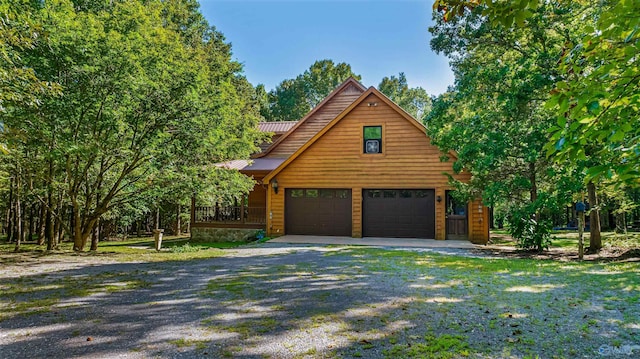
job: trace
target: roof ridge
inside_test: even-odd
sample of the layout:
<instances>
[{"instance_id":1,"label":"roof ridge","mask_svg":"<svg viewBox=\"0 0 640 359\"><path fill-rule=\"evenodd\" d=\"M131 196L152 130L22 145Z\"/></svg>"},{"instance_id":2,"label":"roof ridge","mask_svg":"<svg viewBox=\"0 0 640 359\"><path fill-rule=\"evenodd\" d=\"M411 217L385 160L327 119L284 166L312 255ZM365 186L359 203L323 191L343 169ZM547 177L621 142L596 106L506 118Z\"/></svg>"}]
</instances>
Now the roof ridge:
<instances>
[{"instance_id":1,"label":"roof ridge","mask_svg":"<svg viewBox=\"0 0 640 359\"><path fill-rule=\"evenodd\" d=\"M263 181L269 181L274 177L314 143L339 122L356 107L372 94L378 97L418 129L426 134L426 127L385 95L374 87L371 86L346 108L326 125L275 169L265 176Z\"/></svg>"},{"instance_id":2,"label":"roof ridge","mask_svg":"<svg viewBox=\"0 0 640 359\"><path fill-rule=\"evenodd\" d=\"M352 84L364 92L366 92L366 88L358 81L352 76L351 76L337 87L319 103L312 109L301 119L291 128L273 143L264 151L260 153L260 154L257 158L263 157L270 153L274 149L288 137L292 133L299 127L315 114L321 108L334 97L338 94L350 84Z\"/></svg>"}]
</instances>

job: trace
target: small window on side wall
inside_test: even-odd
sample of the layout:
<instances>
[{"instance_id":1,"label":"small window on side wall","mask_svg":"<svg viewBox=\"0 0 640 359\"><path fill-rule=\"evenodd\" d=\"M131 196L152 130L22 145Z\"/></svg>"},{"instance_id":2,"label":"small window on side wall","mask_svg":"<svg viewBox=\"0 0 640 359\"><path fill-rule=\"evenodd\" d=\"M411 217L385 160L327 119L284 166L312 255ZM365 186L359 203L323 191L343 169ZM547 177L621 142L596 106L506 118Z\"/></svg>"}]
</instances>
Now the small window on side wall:
<instances>
[{"instance_id":1,"label":"small window on side wall","mask_svg":"<svg viewBox=\"0 0 640 359\"><path fill-rule=\"evenodd\" d=\"M363 130L364 140L364 146L363 150L365 154L373 154L382 153L382 126L365 126Z\"/></svg>"}]
</instances>

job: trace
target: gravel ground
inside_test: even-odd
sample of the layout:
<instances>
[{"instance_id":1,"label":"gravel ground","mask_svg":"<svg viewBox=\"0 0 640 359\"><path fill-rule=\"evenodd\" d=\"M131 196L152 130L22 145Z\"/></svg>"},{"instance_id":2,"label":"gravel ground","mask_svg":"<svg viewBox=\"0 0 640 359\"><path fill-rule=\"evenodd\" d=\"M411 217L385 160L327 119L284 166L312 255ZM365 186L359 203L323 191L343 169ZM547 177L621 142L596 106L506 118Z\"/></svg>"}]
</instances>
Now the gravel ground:
<instances>
[{"instance_id":1,"label":"gravel ground","mask_svg":"<svg viewBox=\"0 0 640 359\"><path fill-rule=\"evenodd\" d=\"M463 356L475 358L591 358L603 355L614 357L640 356L640 312L640 270L637 264L568 264L549 261L485 258L478 251L452 248L391 250L279 244L266 244L227 250L223 257L179 262L119 263L96 257L48 257L35 263L17 263L0 267L0 358L355 358L455 358Z\"/></svg>"}]
</instances>

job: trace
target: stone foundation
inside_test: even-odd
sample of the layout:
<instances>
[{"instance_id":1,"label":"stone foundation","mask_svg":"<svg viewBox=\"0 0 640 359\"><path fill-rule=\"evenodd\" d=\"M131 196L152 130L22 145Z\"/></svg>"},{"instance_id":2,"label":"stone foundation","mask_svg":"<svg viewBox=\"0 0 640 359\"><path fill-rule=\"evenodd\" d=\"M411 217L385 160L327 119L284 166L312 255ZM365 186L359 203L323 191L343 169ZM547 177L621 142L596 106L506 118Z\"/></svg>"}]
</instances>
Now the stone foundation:
<instances>
[{"instance_id":1,"label":"stone foundation","mask_svg":"<svg viewBox=\"0 0 640 359\"><path fill-rule=\"evenodd\" d=\"M191 229L191 241L196 242L248 242L254 240L255 235L258 230L256 229L242 229L220 228L206 228L196 227Z\"/></svg>"}]
</instances>

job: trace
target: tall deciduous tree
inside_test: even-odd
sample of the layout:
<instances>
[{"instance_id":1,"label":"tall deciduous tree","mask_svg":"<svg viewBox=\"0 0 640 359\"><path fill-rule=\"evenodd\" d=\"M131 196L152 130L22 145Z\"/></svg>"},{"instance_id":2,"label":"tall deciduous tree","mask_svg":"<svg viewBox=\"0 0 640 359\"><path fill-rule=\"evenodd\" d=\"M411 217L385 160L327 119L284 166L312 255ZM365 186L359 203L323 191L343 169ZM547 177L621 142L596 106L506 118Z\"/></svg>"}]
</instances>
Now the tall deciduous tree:
<instances>
[{"instance_id":1,"label":"tall deciduous tree","mask_svg":"<svg viewBox=\"0 0 640 359\"><path fill-rule=\"evenodd\" d=\"M427 92L422 87L410 88L408 85L405 74L401 72L398 76L384 77L378 86L378 89L415 118L420 120L431 110L431 98Z\"/></svg>"},{"instance_id":2,"label":"tall deciduous tree","mask_svg":"<svg viewBox=\"0 0 640 359\"><path fill-rule=\"evenodd\" d=\"M59 84L62 89L62 96L44 96L39 107L12 105L4 122L13 132L4 134L8 143L31 155L30 161L39 161L44 171L41 182L46 194L38 196L51 215L74 236L74 250L83 250L99 219L109 212L136 202L155 189L166 185L170 173L203 172L213 162L250 156L259 137L256 124L260 116L253 88L241 74L242 66L231 60L230 46L221 34L208 25L198 10L197 1L119 1L105 2L57 0L44 2L36 14L41 28L50 35L38 46L22 51L20 55L26 66L33 68L40 79ZM67 225L61 212L68 204L71 208L72 224ZM192 185L189 191L198 189Z\"/></svg>"},{"instance_id":3,"label":"tall deciduous tree","mask_svg":"<svg viewBox=\"0 0 640 359\"><path fill-rule=\"evenodd\" d=\"M360 80L361 77L353 72L350 65L345 63L341 63L335 64L332 60L327 59L317 61L307 70L302 74L293 79L287 79L283 81L273 90L268 95L268 104L261 111L266 120L275 121L297 120L301 118L313 108L333 90L340 84L350 77Z\"/></svg>"},{"instance_id":4,"label":"tall deciduous tree","mask_svg":"<svg viewBox=\"0 0 640 359\"><path fill-rule=\"evenodd\" d=\"M35 47L39 39L45 35L34 16L38 11L40 6L38 2L26 0L12 0L0 2L0 113L6 110L6 106L12 105L29 106L34 106L38 104L40 95L46 92L59 90L58 86L38 78L32 68L26 67L21 56L25 50L30 50Z\"/></svg>"},{"instance_id":5,"label":"tall deciduous tree","mask_svg":"<svg viewBox=\"0 0 640 359\"><path fill-rule=\"evenodd\" d=\"M575 26L566 35L566 40L556 63L558 80L550 98L546 101L546 107L554 111L557 118L557 125L548 128L551 135L545 147L550 158L556 162L574 161L585 164L584 180L588 188L590 200L597 203L595 183L604 181L620 186L640 187L640 131L637 125L637 119L640 114L640 100L637 94L640 89L640 67L637 60L640 44L640 18L637 14L640 9L638 1L604 1L582 0L578 1L560 1L557 7L569 7L570 15L581 20L580 26ZM434 2L434 8L443 11L445 21L464 13L469 9L482 8L483 14L492 24L500 23L509 28L523 28L535 21L535 10L549 4L540 0L512 0L505 2L496 2L481 0L470 2L439 0ZM590 213L591 225L590 248L598 251L601 247L598 206L594 205Z\"/></svg>"},{"instance_id":6,"label":"tall deciduous tree","mask_svg":"<svg viewBox=\"0 0 640 359\"><path fill-rule=\"evenodd\" d=\"M512 204L513 216L512 228L522 236L533 235L528 238L522 238L526 247L543 248L548 237L546 226L541 223L541 209L550 205L551 188L543 186L558 174L546 157L544 146L548 140L548 130L555 122L555 115L542 107L554 85L558 74L555 70L556 55L564 44L568 19L557 16L548 16L555 10L549 5L536 9L529 27L506 31L506 27L487 22L480 7L449 19L438 18L436 26L430 29L434 37L431 43L433 49L450 57L456 80L454 89L435 101L433 110L426 121L433 143L445 150L455 150L458 155L454 169L468 169L474 176L470 190L483 193L485 200L492 205L498 201L506 201Z\"/></svg>"},{"instance_id":7,"label":"tall deciduous tree","mask_svg":"<svg viewBox=\"0 0 640 359\"><path fill-rule=\"evenodd\" d=\"M576 3L570 15L582 21L582 26L574 27L572 35L568 36L555 66L560 77L546 105L556 113L558 124L550 128L551 135L546 146L549 156L558 161L576 161L593 159L588 166L585 178L586 183L602 179L625 186L640 187L640 128L637 123L640 112L640 67L636 57L640 50L640 3L636 1L563 0L556 3L561 7ZM454 0L435 0L433 7L443 13L443 20L450 20L476 8L482 8L483 15L494 24L499 23L508 28L527 27L535 20L534 13L539 6L548 6L548 2L540 0L512 0L499 2L487 0L461 1Z\"/></svg>"}]
</instances>

